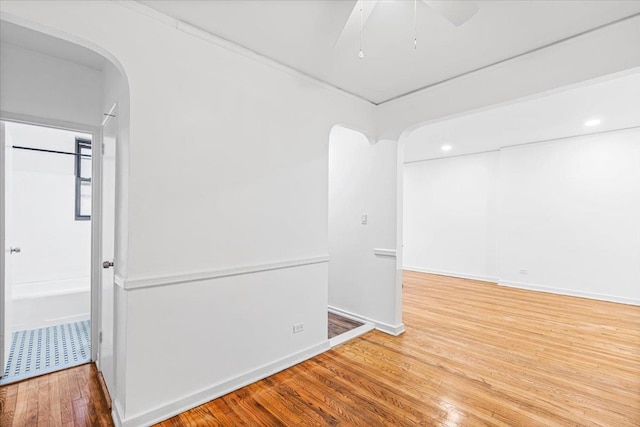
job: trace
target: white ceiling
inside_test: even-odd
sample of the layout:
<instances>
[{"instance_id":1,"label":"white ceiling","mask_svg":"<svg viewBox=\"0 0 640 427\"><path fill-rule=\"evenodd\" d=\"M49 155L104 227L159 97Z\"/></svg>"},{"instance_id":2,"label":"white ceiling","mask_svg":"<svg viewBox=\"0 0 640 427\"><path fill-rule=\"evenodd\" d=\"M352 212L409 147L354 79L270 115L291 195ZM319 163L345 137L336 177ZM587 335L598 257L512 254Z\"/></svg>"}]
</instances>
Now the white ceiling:
<instances>
[{"instance_id":1,"label":"white ceiling","mask_svg":"<svg viewBox=\"0 0 640 427\"><path fill-rule=\"evenodd\" d=\"M334 45L356 1L314 0L296 1L266 0L204 1L141 0L147 6L252 50L272 59L376 103L380 103L418 89L526 52L640 12L640 1L560 1L478 1L479 11L471 20L459 27L454 26L421 1L417 1L418 23L418 49L413 50L414 2L410 0L380 1L367 20L363 37L364 60L358 58L358 37Z\"/></svg>"},{"instance_id":2,"label":"white ceiling","mask_svg":"<svg viewBox=\"0 0 640 427\"><path fill-rule=\"evenodd\" d=\"M0 42L11 44L19 47L80 64L99 71L102 69L105 63L105 58L91 50L58 38L49 36L45 34L2 20L0 23Z\"/></svg>"},{"instance_id":3,"label":"white ceiling","mask_svg":"<svg viewBox=\"0 0 640 427\"><path fill-rule=\"evenodd\" d=\"M503 147L618 129L640 126L640 71L625 76L584 86L576 87L560 92L478 112L424 126L411 133L404 149L405 162L453 156L495 150ZM585 122L592 119L601 119L600 125L592 127L585 126ZM441 146L451 144L451 151L443 152Z\"/></svg>"}]
</instances>

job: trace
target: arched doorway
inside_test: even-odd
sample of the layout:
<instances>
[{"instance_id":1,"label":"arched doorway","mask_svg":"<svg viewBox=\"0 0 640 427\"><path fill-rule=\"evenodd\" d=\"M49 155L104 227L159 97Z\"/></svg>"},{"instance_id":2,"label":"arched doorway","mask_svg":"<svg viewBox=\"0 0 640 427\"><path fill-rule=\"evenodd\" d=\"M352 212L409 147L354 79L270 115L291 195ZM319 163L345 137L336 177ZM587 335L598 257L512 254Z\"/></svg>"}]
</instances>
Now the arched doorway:
<instances>
[{"instance_id":1,"label":"arched doorway","mask_svg":"<svg viewBox=\"0 0 640 427\"><path fill-rule=\"evenodd\" d=\"M35 261L47 261L60 271L62 262L55 262L56 257L66 260L74 258L61 243L65 241L60 235L61 225L50 224L45 228L58 233L48 239L49 255L34 250L38 244L12 251L8 249L0 261L2 315L0 319L2 339L2 372L18 375L4 375L3 382L9 382L54 371L88 361L95 361L104 374L109 389L114 387L113 356L114 329L113 324L114 302L107 297L113 294L113 273L106 277L101 265L104 257L113 260L116 187L116 143L120 152L118 158L126 155L128 120L128 83L120 65L108 55L24 26L3 20L3 87L1 119L7 126L47 130L75 135L75 150L35 147L28 147L32 157L20 160L34 168L50 164L50 159L62 159L65 176L70 171L74 174L76 203L72 219L66 222L70 230L82 226L85 230L85 243L79 256L83 259L82 282L51 280L46 276L37 290L32 283L23 283L17 298L11 268L19 254L39 255ZM5 138L2 145L2 182L0 195L2 200L0 224L3 247L17 249L20 244L11 239L27 240L10 232L20 230L11 220L10 209L18 206L8 199L9 193L34 195L25 186L11 187L11 169L6 165L16 147ZM25 369L28 360L15 354L15 360L23 360L19 370L7 368L10 354L20 350L18 341L12 339L16 332L15 312L28 304L32 312L42 314L43 310L34 305L36 300L46 302L45 306L62 309L61 313L53 313L29 326L30 331L40 331L42 345L38 347L38 332L32 333L22 348L32 350L28 373ZM38 215L49 219L53 217L46 200L41 200ZM67 296L82 300L81 308L68 309L71 303ZM62 324L68 326L62 331L45 329ZM54 180L46 176L38 182L51 184ZM72 350L82 353L80 358L73 357ZM49 268L36 267L42 273L48 273ZM66 271L59 273L66 277L75 273ZM84 336L88 340L87 346L79 340ZM62 282L69 286L58 289ZM76 320L87 321L78 326Z\"/></svg>"}]
</instances>

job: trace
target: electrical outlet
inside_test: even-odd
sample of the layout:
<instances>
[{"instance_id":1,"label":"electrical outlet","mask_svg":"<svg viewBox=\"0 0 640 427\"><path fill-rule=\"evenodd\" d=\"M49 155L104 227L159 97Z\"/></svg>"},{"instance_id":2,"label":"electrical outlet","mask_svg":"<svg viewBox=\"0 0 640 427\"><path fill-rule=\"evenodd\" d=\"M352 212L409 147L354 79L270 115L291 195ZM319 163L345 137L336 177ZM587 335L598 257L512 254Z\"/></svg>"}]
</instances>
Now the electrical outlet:
<instances>
[{"instance_id":1,"label":"electrical outlet","mask_svg":"<svg viewBox=\"0 0 640 427\"><path fill-rule=\"evenodd\" d=\"M361 217L361 223L362 225L366 225L368 220L367 215L368 214L363 214Z\"/></svg>"},{"instance_id":2,"label":"electrical outlet","mask_svg":"<svg viewBox=\"0 0 640 427\"><path fill-rule=\"evenodd\" d=\"M520 269L519 272L521 275L524 275L528 274L528 270L526 269Z\"/></svg>"},{"instance_id":3,"label":"electrical outlet","mask_svg":"<svg viewBox=\"0 0 640 427\"><path fill-rule=\"evenodd\" d=\"M301 323L293 325L293 333L295 334L300 333L304 331L304 323Z\"/></svg>"}]
</instances>

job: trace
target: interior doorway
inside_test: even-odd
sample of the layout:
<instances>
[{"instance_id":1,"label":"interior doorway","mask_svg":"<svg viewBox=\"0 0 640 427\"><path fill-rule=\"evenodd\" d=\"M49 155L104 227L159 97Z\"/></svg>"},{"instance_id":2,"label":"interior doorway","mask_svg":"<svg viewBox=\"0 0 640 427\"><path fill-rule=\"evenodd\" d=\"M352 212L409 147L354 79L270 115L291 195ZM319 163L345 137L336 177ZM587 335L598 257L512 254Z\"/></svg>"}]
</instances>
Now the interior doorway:
<instances>
[{"instance_id":1,"label":"interior doorway","mask_svg":"<svg viewBox=\"0 0 640 427\"><path fill-rule=\"evenodd\" d=\"M91 207L90 220L86 224L91 230L90 266L90 343L89 360L94 361L104 379L102 384L106 393L115 390L116 294L114 279L118 262L115 237L116 223L116 151L125 165L129 138L129 97L128 80L121 64L110 52L79 37L67 34L62 37L29 27L26 23L17 23L6 20L3 15L1 48L3 68L1 124L12 123L28 124L91 135ZM4 139L0 143L0 246L3 250L0 259L0 376L4 375L12 338L11 323L4 320L12 315L4 301L13 301L12 295L4 295L14 289L5 285L5 276L12 273L12 262L8 262L13 255L16 260L19 254L10 251L10 247L21 248L21 255L27 255L27 245L11 241L12 226L5 227L5 214L10 212L11 203L5 204L5 190L12 175L6 173L5 154L13 155L18 149L7 148ZM87 182L79 179L73 182L73 192L77 185L86 192ZM120 260L126 259L123 249L127 246L120 241ZM75 222L76 205L74 200L71 210ZM125 212L126 201L120 200L120 208ZM103 269L104 261L111 268ZM40 156L55 155L40 152ZM119 185L127 185L124 179ZM81 211L87 206L79 205ZM126 237L126 229L122 233Z\"/></svg>"},{"instance_id":2,"label":"interior doorway","mask_svg":"<svg viewBox=\"0 0 640 427\"><path fill-rule=\"evenodd\" d=\"M373 248L371 224L370 200L368 186L368 180L372 167L370 144L365 134L336 124L332 129L329 140L328 165L328 245L329 252L328 287L328 339L332 347L343 343L373 329L374 325L370 318L362 315L368 307L367 297L370 280L366 276L369 262L374 253L368 250Z\"/></svg>"},{"instance_id":3,"label":"interior doorway","mask_svg":"<svg viewBox=\"0 0 640 427\"><path fill-rule=\"evenodd\" d=\"M59 128L44 125L3 120L1 124L2 152L2 195L4 260L3 264L1 294L3 332L1 385L86 363L92 360L92 236L93 150L97 132Z\"/></svg>"}]
</instances>

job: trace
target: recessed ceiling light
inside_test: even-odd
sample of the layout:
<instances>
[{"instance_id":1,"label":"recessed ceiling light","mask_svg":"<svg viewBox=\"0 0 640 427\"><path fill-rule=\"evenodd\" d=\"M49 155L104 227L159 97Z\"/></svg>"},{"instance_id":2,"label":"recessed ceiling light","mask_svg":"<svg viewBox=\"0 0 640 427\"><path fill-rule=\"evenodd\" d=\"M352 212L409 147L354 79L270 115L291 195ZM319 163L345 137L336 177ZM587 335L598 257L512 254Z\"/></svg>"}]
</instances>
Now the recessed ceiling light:
<instances>
[{"instance_id":1,"label":"recessed ceiling light","mask_svg":"<svg viewBox=\"0 0 640 427\"><path fill-rule=\"evenodd\" d=\"M452 146L450 145L443 145L441 148L441 150L447 152L445 151L450 151L452 148Z\"/></svg>"},{"instance_id":2,"label":"recessed ceiling light","mask_svg":"<svg viewBox=\"0 0 640 427\"><path fill-rule=\"evenodd\" d=\"M590 127L596 126L600 124L601 122L601 120L599 119L589 119L591 120L587 120L584 124L585 126Z\"/></svg>"}]
</instances>

